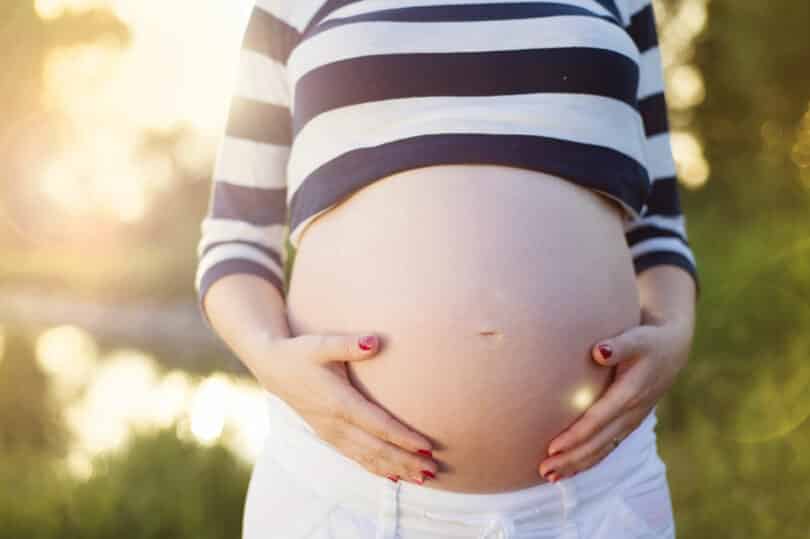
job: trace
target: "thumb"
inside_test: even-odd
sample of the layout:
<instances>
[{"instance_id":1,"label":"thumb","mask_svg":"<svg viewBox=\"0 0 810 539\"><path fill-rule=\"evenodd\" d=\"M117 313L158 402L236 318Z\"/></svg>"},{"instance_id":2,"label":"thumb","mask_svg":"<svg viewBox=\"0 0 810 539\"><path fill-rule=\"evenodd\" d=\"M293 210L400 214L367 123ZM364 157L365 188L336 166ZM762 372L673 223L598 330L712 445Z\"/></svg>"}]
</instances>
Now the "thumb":
<instances>
[{"instance_id":1,"label":"thumb","mask_svg":"<svg viewBox=\"0 0 810 539\"><path fill-rule=\"evenodd\" d=\"M380 347L380 340L376 335L370 334L359 334L357 335L339 337L335 339L342 341L340 344L336 343L333 358L342 361L354 361L367 359L376 355Z\"/></svg>"},{"instance_id":2,"label":"thumb","mask_svg":"<svg viewBox=\"0 0 810 539\"><path fill-rule=\"evenodd\" d=\"M649 338L649 326L635 326L620 334L609 339L605 339L598 342L592 349L592 356L595 361L601 365L612 366L617 364L623 361L637 357L645 352Z\"/></svg>"}]
</instances>

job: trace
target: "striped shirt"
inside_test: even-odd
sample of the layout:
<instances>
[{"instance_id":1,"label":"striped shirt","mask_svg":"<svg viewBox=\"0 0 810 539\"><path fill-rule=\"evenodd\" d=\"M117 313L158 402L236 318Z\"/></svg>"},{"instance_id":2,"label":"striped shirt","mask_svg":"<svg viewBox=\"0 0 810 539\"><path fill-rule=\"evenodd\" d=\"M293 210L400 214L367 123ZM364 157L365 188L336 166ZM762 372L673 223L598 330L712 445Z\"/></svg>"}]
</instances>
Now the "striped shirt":
<instances>
[{"instance_id":1,"label":"striped shirt","mask_svg":"<svg viewBox=\"0 0 810 539\"><path fill-rule=\"evenodd\" d=\"M671 144L656 21L651 0L558 0L554 1L450 0L256 0L240 48L238 75L224 133L216 157L208 211L202 222L195 287L204 321L210 325L203 301L212 283L232 273L248 273L268 281L285 297L286 238L296 249L305 226L355 191L399 170L440 164L480 163L507 165L555 174L613 199L624 211L624 229L636 274L659 264L675 265L687 270L700 290L694 257L687 238Z\"/></svg>"}]
</instances>

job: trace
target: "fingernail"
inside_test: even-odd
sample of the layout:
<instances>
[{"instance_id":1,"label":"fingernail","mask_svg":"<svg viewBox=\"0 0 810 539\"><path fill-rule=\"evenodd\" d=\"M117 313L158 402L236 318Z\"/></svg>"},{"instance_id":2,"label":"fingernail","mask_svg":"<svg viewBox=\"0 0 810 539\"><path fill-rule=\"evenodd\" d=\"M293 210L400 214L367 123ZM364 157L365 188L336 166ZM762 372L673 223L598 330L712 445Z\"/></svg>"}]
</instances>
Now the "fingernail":
<instances>
[{"instance_id":1,"label":"fingernail","mask_svg":"<svg viewBox=\"0 0 810 539\"><path fill-rule=\"evenodd\" d=\"M400 476L396 475L389 474L385 476L390 479L390 480L394 482L398 482Z\"/></svg>"},{"instance_id":2,"label":"fingernail","mask_svg":"<svg viewBox=\"0 0 810 539\"><path fill-rule=\"evenodd\" d=\"M612 348L607 344L599 344L598 349L603 358L603 359L607 359L611 357L612 353Z\"/></svg>"},{"instance_id":3,"label":"fingernail","mask_svg":"<svg viewBox=\"0 0 810 539\"><path fill-rule=\"evenodd\" d=\"M432 451L424 449L419 449L417 452L422 455L427 456L432 458Z\"/></svg>"},{"instance_id":4,"label":"fingernail","mask_svg":"<svg viewBox=\"0 0 810 539\"><path fill-rule=\"evenodd\" d=\"M550 470L549 470L543 475L547 480L551 480L550 478L555 475L554 470L552 469Z\"/></svg>"},{"instance_id":5,"label":"fingernail","mask_svg":"<svg viewBox=\"0 0 810 539\"><path fill-rule=\"evenodd\" d=\"M552 473L547 476L547 478L548 480L553 483L557 482L559 478L559 475L556 473Z\"/></svg>"},{"instance_id":6,"label":"fingernail","mask_svg":"<svg viewBox=\"0 0 810 539\"><path fill-rule=\"evenodd\" d=\"M435 475L432 471L426 470L421 470L422 473L432 479L435 479Z\"/></svg>"},{"instance_id":7,"label":"fingernail","mask_svg":"<svg viewBox=\"0 0 810 539\"><path fill-rule=\"evenodd\" d=\"M376 336L370 335L362 337L358 340L358 345L361 349L365 350L369 350L373 348L377 341Z\"/></svg>"},{"instance_id":8,"label":"fingernail","mask_svg":"<svg viewBox=\"0 0 810 539\"><path fill-rule=\"evenodd\" d=\"M424 478L421 476L412 477L414 478L412 479L417 483L421 485L424 481Z\"/></svg>"}]
</instances>

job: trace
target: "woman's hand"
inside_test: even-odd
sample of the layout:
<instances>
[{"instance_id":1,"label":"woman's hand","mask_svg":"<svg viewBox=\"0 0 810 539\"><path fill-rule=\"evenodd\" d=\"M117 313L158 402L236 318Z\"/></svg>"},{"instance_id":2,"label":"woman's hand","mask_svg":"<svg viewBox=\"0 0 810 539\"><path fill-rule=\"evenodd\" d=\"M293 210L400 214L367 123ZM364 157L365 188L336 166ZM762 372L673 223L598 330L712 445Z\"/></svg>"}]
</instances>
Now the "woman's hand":
<instances>
[{"instance_id":1,"label":"woman's hand","mask_svg":"<svg viewBox=\"0 0 810 539\"><path fill-rule=\"evenodd\" d=\"M592 357L597 363L608 366L617 366L614 380L602 396L572 425L549 443L548 456L538 466L539 474L552 482L579 472L596 464L615 448L613 440L622 440L637 427L671 386L688 359L693 333L693 322L682 318L666 320L655 318L643 309L641 324L613 338L601 341L592 348ZM600 352L600 345L609 345L608 357L604 357Z\"/></svg>"},{"instance_id":2,"label":"woman's hand","mask_svg":"<svg viewBox=\"0 0 810 539\"><path fill-rule=\"evenodd\" d=\"M254 361L256 378L267 390L281 398L306 419L320 437L331 444L344 455L356 461L373 473L395 480L402 478L422 484L424 477L436 476L438 468L430 452L433 447L427 438L409 429L380 407L366 399L350 382L345 362L369 360L379 351L379 341L376 337L370 342L371 348L367 350L360 347L359 336L300 335L295 337L271 340L261 351L262 361Z\"/></svg>"}]
</instances>

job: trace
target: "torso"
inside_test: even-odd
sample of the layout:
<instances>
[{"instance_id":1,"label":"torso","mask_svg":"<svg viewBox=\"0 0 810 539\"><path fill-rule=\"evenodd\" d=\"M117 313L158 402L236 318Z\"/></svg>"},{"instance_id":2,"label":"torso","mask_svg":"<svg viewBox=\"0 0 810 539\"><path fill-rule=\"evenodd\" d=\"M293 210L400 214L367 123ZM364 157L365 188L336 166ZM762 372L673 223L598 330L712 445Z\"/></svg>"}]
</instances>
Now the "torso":
<instances>
[{"instance_id":1,"label":"torso","mask_svg":"<svg viewBox=\"0 0 810 539\"><path fill-rule=\"evenodd\" d=\"M288 291L287 310L292 335L307 333L343 334L373 331L382 338L382 349L374 360L348 363L352 381L365 396L432 440L440 473L426 485L436 489L481 493L513 490L544 482L536 471L550 441L577 418L610 382L612 370L591 360L591 347L600 339L615 335L640 322L640 303L630 253L623 236L621 211L616 203L598 193L552 175L511 167L472 164L423 167L397 173L361 189L311 223L300 240Z\"/></svg>"}]
</instances>

